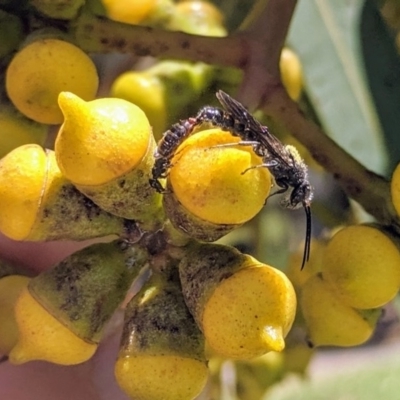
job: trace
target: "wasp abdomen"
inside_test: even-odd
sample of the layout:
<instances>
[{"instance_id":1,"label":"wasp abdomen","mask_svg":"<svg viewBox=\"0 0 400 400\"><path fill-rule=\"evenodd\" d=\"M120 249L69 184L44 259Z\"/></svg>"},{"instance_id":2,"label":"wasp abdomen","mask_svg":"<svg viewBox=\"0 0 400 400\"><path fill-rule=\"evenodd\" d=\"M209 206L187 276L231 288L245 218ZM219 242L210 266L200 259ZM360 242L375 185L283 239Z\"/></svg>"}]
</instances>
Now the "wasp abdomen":
<instances>
[{"instance_id":1,"label":"wasp abdomen","mask_svg":"<svg viewBox=\"0 0 400 400\"><path fill-rule=\"evenodd\" d=\"M162 138L159 143L155 156L157 158L163 157L168 158L173 156L177 148L180 144L186 137L190 135L196 122L195 118L189 118L173 125L169 130L165 132Z\"/></svg>"}]
</instances>

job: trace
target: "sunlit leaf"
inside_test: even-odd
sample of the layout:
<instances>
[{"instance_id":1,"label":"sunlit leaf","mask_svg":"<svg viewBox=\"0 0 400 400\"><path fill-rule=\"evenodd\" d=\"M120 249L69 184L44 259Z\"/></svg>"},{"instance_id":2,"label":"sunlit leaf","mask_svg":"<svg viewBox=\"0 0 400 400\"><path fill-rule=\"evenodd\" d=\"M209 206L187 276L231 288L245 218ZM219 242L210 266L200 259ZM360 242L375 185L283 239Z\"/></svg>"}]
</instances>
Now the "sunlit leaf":
<instances>
[{"instance_id":1,"label":"sunlit leaf","mask_svg":"<svg viewBox=\"0 0 400 400\"><path fill-rule=\"evenodd\" d=\"M359 22L363 1L359 0L299 0L289 34L289 43L299 55L303 65L307 92L322 124L327 133L346 150L367 167L377 172L385 172L387 165L387 153L384 143L382 129L367 85L360 55Z\"/></svg>"}]
</instances>

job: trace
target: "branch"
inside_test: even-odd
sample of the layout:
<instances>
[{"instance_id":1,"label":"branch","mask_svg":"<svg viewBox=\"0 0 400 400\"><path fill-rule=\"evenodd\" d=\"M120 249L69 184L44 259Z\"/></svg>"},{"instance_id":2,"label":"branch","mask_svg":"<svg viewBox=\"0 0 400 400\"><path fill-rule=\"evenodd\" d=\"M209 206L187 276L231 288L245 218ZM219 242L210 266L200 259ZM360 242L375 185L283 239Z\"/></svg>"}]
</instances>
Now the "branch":
<instances>
[{"instance_id":1,"label":"branch","mask_svg":"<svg viewBox=\"0 0 400 400\"><path fill-rule=\"evenodd\" d=\"M283 86L270 87L264 94L262 109L267 115L277 120L299 140L308 149L315 160L331 173L348 195L361 204L365 210L383 224L391 226L400 234L400 220L395 211L391 201L390 184L387 180L367 169L333 141L314 123L306 118L298 106L287 94Z\"/></svg>"},{"instance_id":2,"label":"branch","mask_svg":"<svg viewBox=\"0 0 400 400\"><path fill-rule=\"evenodd\" d=\"M284 45L297 0L269 0L265 5L265 1L260 1L253 10L252 14L257 16L246 29L242 31L240 37L244 38L250 49L248 62L244 68L245 75L241 86L240 97L243 102L251 109L258 105L262 94L269 90L271 85L280 84L280 72L279 65L281 52Z\"/></svg>"},{"instance_id":3,"label":"branch","mask_svg":"<svg viewBox=\"0 0 400 400\"><path fill-rule=\"evenodd\" d=\"M79 17L69 31L75 39L77 45L83 50L90 53L130 53L140 56L148 56L174 58L195 61L200 61L211 64L244 68L248 61L248 47L245 42L245 38L229 37L219 38L194 35L181 32L168 31L156 28L130 25L112 21L106 18L93 15L86 12Z\"/></svg>"}]
</instances>

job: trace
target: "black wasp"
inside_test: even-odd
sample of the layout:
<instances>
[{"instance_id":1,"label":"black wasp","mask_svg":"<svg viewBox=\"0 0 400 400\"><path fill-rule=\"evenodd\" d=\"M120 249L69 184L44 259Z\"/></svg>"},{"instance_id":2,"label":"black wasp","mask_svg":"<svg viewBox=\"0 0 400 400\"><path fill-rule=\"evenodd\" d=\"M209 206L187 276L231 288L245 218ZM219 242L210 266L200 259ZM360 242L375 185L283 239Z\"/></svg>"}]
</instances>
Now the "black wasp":
<instances>
[{"instance_id":1,"label":"black wasp","mask_svg":"<svg viewBox=\"0 0 400 400\"><path fill-rule=\"evenodd\" d=\"M284 208L295 209L303 206L306 214L306 234L304 251L301 269L309 258L311 237L311 210L310 206L313 196L313 189L308 180L308 174L307 167L293 146L283 144L264 126L253 117L243 105L221 90L215 93L224 110L209 106L203 107L194 118L190 118L173 125L170 130L166 131L159 143L155 155L155 162L152 172L151 186L160 192L164 190L158 179L167 177L172 158L182 141L190 135L196 126L206 123L228 131L233 135L241 138L241 142L233 144L252 146L254 152L263 159L263 163L253 168L264 167L269 169L279 189L274 195L289 191L280 203Z\"/></svg>"},{"instance_id":2,"label":"black wasp","mask_svg":"<svg viewBox=\"0 0 400 400\"><path fill-rule=\"evenodd\" d=\"M151 186L160 193L164 193L164 189L159 180L161 178L167 178L168 169L171 167L171 161L176 151L180 144L186 137L190 135L196 125L196 118L189 118L173 125L169 130L164 133L162 138L159 142L154 155L155 157L155 162L152 171L152 179L149 180Z\"/></svg>"}]
</instances>

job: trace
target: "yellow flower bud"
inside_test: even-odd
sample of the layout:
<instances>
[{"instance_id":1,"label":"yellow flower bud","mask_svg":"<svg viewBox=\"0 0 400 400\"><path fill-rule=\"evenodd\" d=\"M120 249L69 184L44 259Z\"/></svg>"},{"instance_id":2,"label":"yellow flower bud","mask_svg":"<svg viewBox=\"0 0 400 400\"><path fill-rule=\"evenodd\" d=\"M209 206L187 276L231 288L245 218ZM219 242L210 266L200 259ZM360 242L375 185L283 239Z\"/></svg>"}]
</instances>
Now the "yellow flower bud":
<instances>
[{"instance_id":1,"label":"yellow flower bud","mask_svg":"<svg viewBox=\"0 0 400 400\"><path fill-rule=\"evenodd\" d=\"M335 234L328 243L323 255L322 272L324 278L338 298L344 303L352 307L363 309L377 308L387 303L395 297L398 292L400 284L400 253L396 244L390 236L376 227L363 225L357 225L344 228Z\"/></svg>"},{"instance_id":2,"label":"yellow flower bud","mask_svg":"<svg viewBox=\"0 0 400 400\"><path fill-rule=\"evenodd\" d=\"M215 240L254 217L263 207L271 187L271 177L267 168L251 168L262 163L261 159L255 155L250 146L241 146L215 147L219 145L236 143L240 140L234 137L228 132L217 129L211 129L194 134L188 138L178 149L172 163L168 183L169 192L164 195L164 205L168 216L177 229L183 230L193 237L202 240Z\"/></svg>"},{"instance_id":3,"label":"yellow flower bud","mask_svg":"<svg viewBox=\"0 0 400 400\"><path fill-rule=\"evenodd\" d=\"M130 246L123 242L115 241L108 243L98 243L85 248L69 256L52 268L43 272L31 280L29 286L30 293L39 303L59 321L76 335L89 343L99 343L105 325L123 301L130 286L143 267L148 257L147 252L138 245Z\"/></svg>"},{"instance_id":4,"label":"yellow flower bud","mask_svg":"<svg viewBox=\"0 0 400 400\"><path fill-rule=\"evenodd\" d=\"M203 332L209 345L215 352L228 358L245 359L262 355L270 351L282 351L285 345L284 339L291 327L295 316L296 304L296 296L292 285L285 275L280 271L259 262L253 258L227 246L204 244L193 245L179 265L182 288L187 305Z\"/></svg>"},{"instance_id":5,"label":"yellow flower bud","mask_svg":"<svg viewBox=\"0 0 400 400\"><path fill-rule=\"evenodd\" d=\"M57 161L63 174L83 193L92 200L100 207L113 214L124 218L142 221L152 220L160 211L160 195L151 188L148 182L154 160L153 155L155 147L155 143L147 117L142 110L133 104L121 99L109 98L98 99L90 102L86 102L71 93L64 92L59 95L59 104L65 116L65 120L59 131L55 146Z\"/></svg>"},{"instance_id":6,"label":"yellow flower bud","mask_svg":"<svg viewBox=\"0 0 400 400\"><path fill-rule=\"evenodd\" d=\"M94 99L98 86L98 78L95 66L91 59L81 49L70 43L58 39L46 38L37 40L29 44L17 53L7 68L6 77L6 87L8 95L13 103L20 112L35 121L47 124L60 124L63 120L63 116L57 103L57 97L61 91L70 91L87 100Z\"/></svg>"},{"instance_id":7,"label":"yellow flower bud","mask_svg":"<svg viewBox=\"0 0 400 400\"><path fill-rule=\"evenodd\" d=\"M287 275L295 287L297 289L301 287L311 276L321 271L323 267L323 257L326 244L323 240L312 239L311 244L311 248L310 253L312 256L306 265L304 269L300 270L299 266L302 262L304 250L304 243L301 243L299 247L290 256L288 262L287 268L285 271Z\"/></svg>"},{"instance_id":8,"label":"yellow flower bud","mask_svg":"<svg viewBox=\"0 0 400 400\"><path fill-rule=\"evenodd\" d=\"M300 299L300 303L306 324L310 342L314 346L332 345L335 346L355 346L366 342L371 336L381 313L381 309L363 310L358 310L349 306L340 300L331 289L330 285L325 282L319 273L309 279L302 287Z\"/></svg>"},{"instance_id":9,"label":"yellow flower bud","mask_svg":"<svg viewBox=\"0 0 400 400\"><path fill-rule=\"evenodd\" d=\"M40 146L34 145L26 145L16 149L0 160L0 230L6 235L16 240L21 240L27 238L35 221L40 203L46 168L47 160L46 154Z\"/></svg>"},{"instance_id":10,"label":"yellow flower bud","mask_svg":"<svg viewBox=\"0 0 400 400\"><path fill-rule=\"evenodd\" d=\"M123 390L134 399L151 400L182 400L193 399L200 393L206 382L208 373L204 353L204 339L185 305L177 278L170 279L159 275L153 275L151 279L131 301L128 305L126 311L120 351L115 368L115 374L117 381Z\"/></svg>"},{"instance_id":11,"label":"yellow flower bud","mask_svg":"<svg viewBox=\"0 0 400 400\"><path fill-rule=\"evenodd\" d=\"M0 161L0 230L7 236L16 240L44 240L67 239L81 240L86 238L102 236L124 232L125 226L125 221L103 211L84 196L69 182L62 175L57 165L53 151L43 149L37 145L24 145L14 150Z\"/></svg>"},{"instance_id":12,"label":"yellow flower bud","mask_svg":"<svg viewBox=\"0 0 400 400\"><path fill-rule=\"evenodd\" d=\"M106 324L125 297L130 286L147 260L147 252L139 246L130 246L117 242L95 244L73 254L52 268L31 279L28 287L23 290L16 304L15 315L19 332L18 342L10 353L10 362L18 364L33 360L43 360L64 365L78 364L89 359L96 350Z\"/></svg>"},{"instance_id":13,"label":"yellow flower bud","mask_svg":"<svg viewBox=\"0 0 400 400\"><path fill-rule=\"evenodd\" d=\"M391 185L391 192L392 202L396 211L399 216L400 214L400 162L395 169L392 176Z\"/></svg>"},{"instance_id":14,"label":"yellow flower bud","mask_svg":"<svg viewBox=\"0 0 400 400\"><path fill-rule=\"evenodd\" d=\"M131 24L137 24L141 22L153 12L157 5L157 0L101 0L106 10L107 16L111 19L115 21Z\"/></svg>"},{"instance_id":15,"label":"yellow flower bud","mask_svg":"<svg viewBox=\"0 0 400 400\"><path fill-rule=\"evenodd\" d=\"M285 47L282 51L280 59L280 68L281 78L284 85L290 97L295 101L299 100L301 93L303 85L303 75L301 63L296 53L295 53L290 49Z\"/></svg>"},{"instance_id":16,"label":"yellow flower bud","mask_svg":"<svg viewBox=\"0 0 400 400\"><path fill-rule=\"evenodd\" d=\"M87 360L93 355L97 348L97 344L89 343L78 337L54 317L34 299L26 287L22 292L16 304L15 311L16 320L18 325L19 333L18 342L9 354L9 359L11 363L18 364L33 360L43 360L59 364L66 365L78 364Z\"/></svg>"},{"instance_id":17,"label":"yellow flower bud","mask_svg":"<svg viewBox=\"0 0 400 400\"><path fill-rule=\"evenodd\" d=\"M167 117L166 100L164 92L164 86L158 77L150 75L147 71L128 71L119 76L112 85L111 90L111 96L127 100L135 104L144 111L153 129L154 135L160 138L162 133L166 130L166 121Z\"/></svg>"}]
</instances>

